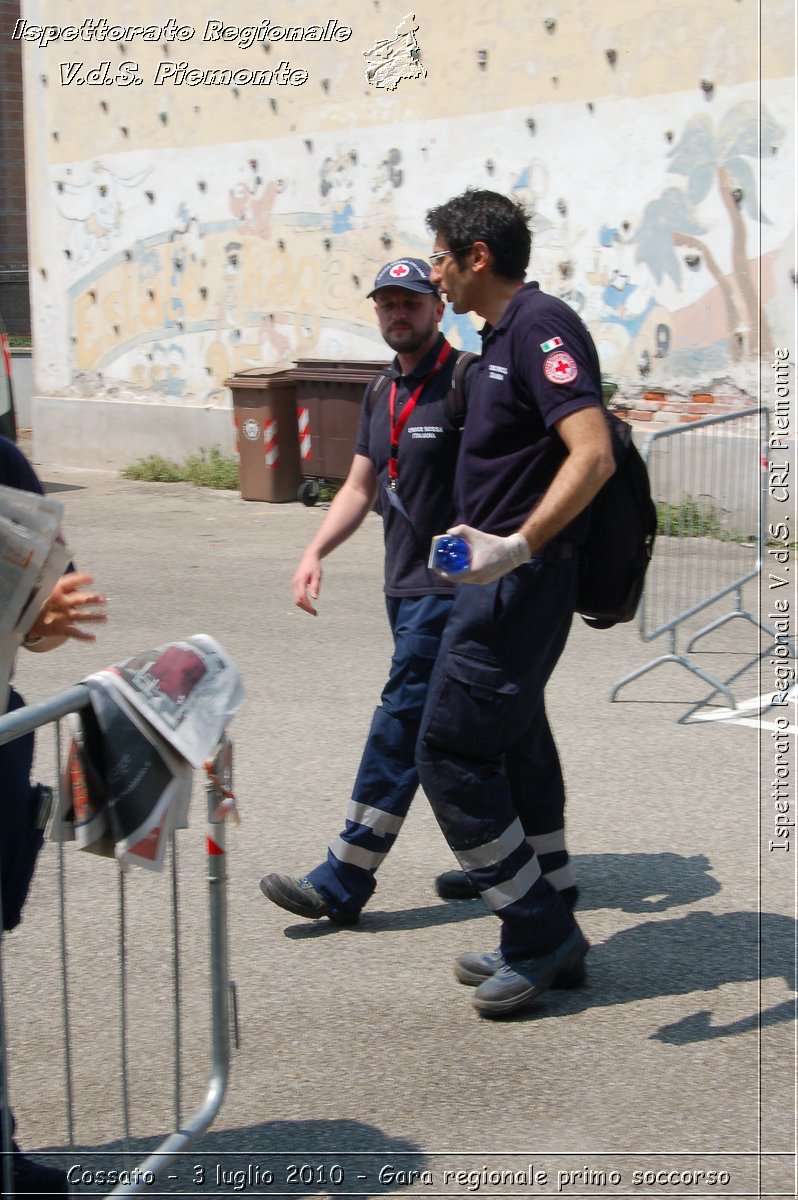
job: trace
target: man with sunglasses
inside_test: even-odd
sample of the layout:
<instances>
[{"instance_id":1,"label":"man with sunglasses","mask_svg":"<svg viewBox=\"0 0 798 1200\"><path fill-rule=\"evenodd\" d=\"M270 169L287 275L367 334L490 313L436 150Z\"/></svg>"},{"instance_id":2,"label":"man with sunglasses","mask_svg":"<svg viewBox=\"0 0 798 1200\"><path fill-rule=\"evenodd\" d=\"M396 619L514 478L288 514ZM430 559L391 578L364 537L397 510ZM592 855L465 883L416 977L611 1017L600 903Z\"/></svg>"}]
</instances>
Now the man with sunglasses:
<instances>
[{"instance_id":1,"label":"man with sunglasses","mask_svg":"<svg viewBox=\"0 0 798 1200\"><path fill-rule=\"evenodd\" d=\"M324 917L339 925L353 924L376 887L375 872L397 837L418 785L414 748L430 675L453 596L454 585L428 569L430 538L455 517L452 497L459 433L453 428L447 397L451 387L456 357L437 328L444 307L425 262L408 258L386 264L378 273L372 293L378 322L386 343L397 352L386 383L376 394L369 389L364 401L360 433L350 473L295 572L293 584L296 605L314 616L322 575L321 560L358 528L378 496L384 522L386 600L395 646L390 675L371 725L343 830L329 847L326 861L301 879L275 873L263 877L260 888L270 900L294 914L315 920ZM562 840L562 809L553 818L554 838L546 827L532 830L537 844L553 850L541 863L547 876L572 904L576 891ZM449 871L438 877L436 888L443 898L472 898L478 894L461 871ZM420 389L416 418L411 418L414 394Z\"/></svg>"},{"instance_id":2,"label":"man with sunglasses","mask_svg":"<svg viewBox=\"0 0 798 1200\"><path fill-rule=\"evenodd\" d=\"M615 468L601 397L600 366L592 339L577 315L564 303L524 281L532 244L526 213L513 200L490 191L470 190L427 213L427 223L435 238L431 277L457 313L475 312L485 320L482 357L469 375L469 410L454 484L458 523L449 531L470 543L470 568L452 578L459 584L431 679L417 747L418 776L448 843L470 882L502 922L498 949L462 955L454 967L459 982L476 987L473 1003L482 1016L500 1017L525 1007L550 986L579 984L588 947L567 902L546 877L541 859L556 848L556 829L548 840L529 834L564 809L564 789L559 759L546 715L543 691L564 647L574 612L579 546L584 537L588 505Z\"/></svg>"}]
</instances>

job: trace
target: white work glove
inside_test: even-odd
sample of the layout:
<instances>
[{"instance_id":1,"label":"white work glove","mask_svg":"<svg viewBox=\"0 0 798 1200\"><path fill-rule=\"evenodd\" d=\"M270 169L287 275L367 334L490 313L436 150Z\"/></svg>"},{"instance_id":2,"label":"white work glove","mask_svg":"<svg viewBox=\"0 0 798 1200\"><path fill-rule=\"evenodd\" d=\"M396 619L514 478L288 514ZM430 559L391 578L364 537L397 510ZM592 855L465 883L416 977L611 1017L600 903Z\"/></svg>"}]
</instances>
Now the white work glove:
<instances>
[{"instance_id":1,"label":"white work glove","mask_svg":"<svg viewBox=\"0 0 798 1200\"><path fill-rule=\"evenodd\" d=\"M468 570L449 576L455 582L486 584L493 582L516 568L529 562L531 556L526 538L520 533L504 536L490 534L465 525L459 525L446 531L449 535L462 538L467 541L471 549L471 564Z\"/></svg>"}]
</instances>

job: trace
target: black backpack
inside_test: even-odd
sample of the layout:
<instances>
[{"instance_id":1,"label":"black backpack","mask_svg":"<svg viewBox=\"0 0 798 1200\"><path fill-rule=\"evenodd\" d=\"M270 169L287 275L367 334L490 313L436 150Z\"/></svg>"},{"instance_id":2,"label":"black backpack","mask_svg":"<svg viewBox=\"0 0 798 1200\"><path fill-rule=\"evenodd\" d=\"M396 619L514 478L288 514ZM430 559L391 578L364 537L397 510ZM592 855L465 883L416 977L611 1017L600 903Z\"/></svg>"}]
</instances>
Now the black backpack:
<instances>
[{"instance_id":1,"label":"black backpack","mask_svg":"<svg viewBox=\"0 0 798 1200\"><path fill-rule=\"evenodd\" d=\"M576 610L593 628L604 629L633 619L641 597L657 531L657 511L651 496L650 482L646 465L633 442L630 425L605 410L616 464L616 471L604 485L591 504L589 532L580 553L580 565Z\"/></svg>"}]
</instances>

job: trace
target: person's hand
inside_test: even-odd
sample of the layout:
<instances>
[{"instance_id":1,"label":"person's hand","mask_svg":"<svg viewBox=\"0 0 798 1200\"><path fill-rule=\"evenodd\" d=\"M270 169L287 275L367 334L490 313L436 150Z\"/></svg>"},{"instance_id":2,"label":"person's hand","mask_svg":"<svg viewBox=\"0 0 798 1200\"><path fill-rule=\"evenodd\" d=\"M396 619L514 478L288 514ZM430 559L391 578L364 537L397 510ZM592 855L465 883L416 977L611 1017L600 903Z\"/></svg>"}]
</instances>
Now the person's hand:
<instances>
[{"instance_id":1,"label":"person's hand","mask_svg":"<svg viewBox=\"0 0 798 1200\"><path fill-rule=\"evenodd\" d=\"M524 536L520 533L504 536L490 534L465 525L460 525L446 531L449 535L463 538L469 544L471 551L471 561L468 570L447 576L455 582L461 583L486 584L494 581L530 560L529 546Z\"/></svg>"},{"instance_id":2,"label":"person's hand","mask_svg":"<svg viewBox=\"0 0 798 1200\"><path fill-rule=\"evenodd\" d=\"M107 600L100 592L82 590L95 582L89 573L71 572L60 577L26 636L26 643L42 638L41 649L50 649L54 638L61 642L70 639L89 642L96 641L96 634L82 626L106 623L108 618L104 610Z\"/></svg>"},{"instance_id":3,"label":"person's hand","mask_svg":"<svg viewBox=\"0 0 798 1200\"><path fill-rule=\"evenodd\" d=\"M322 576L321 560L312 552L306 550L292 578L292 587L295 604L301 609L311 615L316 616L317 611L312 602L318 598Z\"/></svg>"}]
</instances>

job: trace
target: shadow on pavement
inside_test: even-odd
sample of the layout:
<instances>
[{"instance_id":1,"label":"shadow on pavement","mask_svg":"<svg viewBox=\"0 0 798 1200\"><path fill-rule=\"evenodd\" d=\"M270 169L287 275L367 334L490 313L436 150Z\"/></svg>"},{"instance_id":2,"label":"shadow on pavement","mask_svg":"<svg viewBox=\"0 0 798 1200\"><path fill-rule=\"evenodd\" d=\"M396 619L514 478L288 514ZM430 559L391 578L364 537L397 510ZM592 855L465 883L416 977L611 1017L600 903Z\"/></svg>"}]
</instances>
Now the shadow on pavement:
<instances>
[{"instance_id":1,"label":"shadow on pavement","mask_svg":"<svg viewBox=\"0 0 798 1200\"><path fill-rule=\"evenodd\" d=\"M655 913L710 897L720 891L720 885L710 874L711 864L704 854L687 857L669 852L651 854L603 854L575 855L572 859L580 891L578 911L583 912L600 909L617 909L630 913ZM489 914L477 901L456 900L395 911L382 910L370 906L365 909L357 926L345 927L345 933L375 933L445 925ZM283 931L286 937L297 940L341 933L341 927L324 919L291 924Z\"/></svg>"},{"instance_id":2,"label":"shadow on pavement","mask_svg":"<svg viewBox=\"0 0 798 1200\"><path fill-rule=\"evenodd\" d=\"M720 891L720 884L710 874L711 864L705 855L685 857L671 852L648 854L594 854L573 856L574 869L580 890L578 910L615 909L631 913L655 913L710 897Z\"/></svg>"},{"instance_id":3,"label":"shadow on pavement","mask_svg":"<svg viewBox=\"0 0 798 1200\"><path fill-rule=\"evenodd\" d=\"M60 492L85 491L84 485L70 484L55 482L42 481L44 489L47 494L55 494Z\"/></svg>"},{"instance_id":4,"label":"shadow on pavement","mask_svg":"<svg viewBox=\"0 0 798 1200\"><path fill-rule=\"evenodd\" d=\"M378 1128L353 1120L277 1120L238 1129L212 1129L203 1135L143 1190L149 1198L179 1194L230 1196L241 1192L258 1195L345 1195L365 1198L407 1189L409 1174L427 1169L424 1156L410 1140L388 1137ZM90 1194L94 1189L88 1177L82 1181L79 1175L101 1171L135 1171L157 1147L162 1138L138 1138L95 1146L84 1146L48 1157L49 1164L71 1169L73 1185ZM274 1096L265 1101L274 1105Z\"/></svg>"},{"instance_id":5,"label":"shadow on pavement","mask_svg":"<svg viewBox=\"0 0 798 1200\"><path fill-rule=\"evenodd\" d=\"M797 922L779 914L742 912L716 915L708 912L693 912L679 918L648 922L615 934L591 948L588 958L588 986L574 992L548 991L533 1007L508 1019L527 1021L659 998L709 991L730 983L756 983L761 979L783 979L787 987L795 990L794 955ZM736 1035L761 1027L794 1020L795 1002L791 1000L746 1015L724 1025L711 1026L711 1011L704 1008L650 1034L651 1038L676 1045Z\"/></svg>"}]
</instances>

